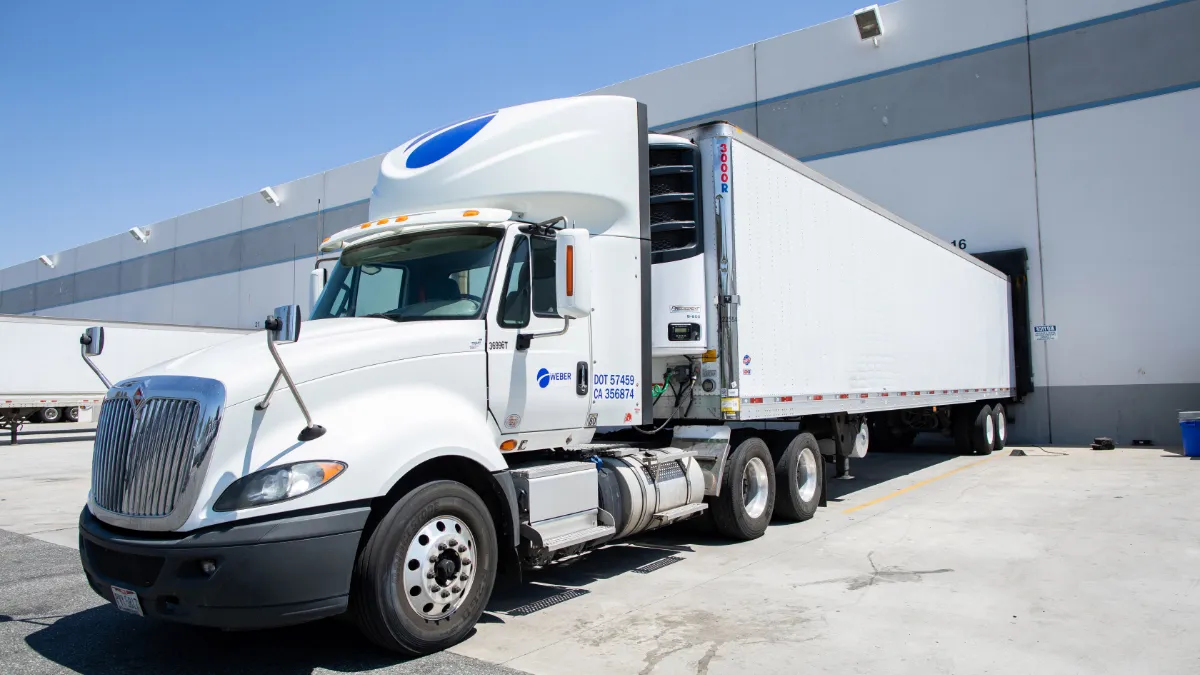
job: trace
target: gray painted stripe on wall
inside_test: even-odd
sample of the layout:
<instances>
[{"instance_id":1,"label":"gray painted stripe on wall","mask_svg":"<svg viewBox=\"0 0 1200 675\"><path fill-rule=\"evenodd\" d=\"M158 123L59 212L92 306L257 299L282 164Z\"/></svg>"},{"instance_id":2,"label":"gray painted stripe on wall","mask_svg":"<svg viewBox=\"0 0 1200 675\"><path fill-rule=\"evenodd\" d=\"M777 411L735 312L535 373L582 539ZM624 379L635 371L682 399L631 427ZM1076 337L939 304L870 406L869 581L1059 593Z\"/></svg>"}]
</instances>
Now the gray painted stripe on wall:
<instances>
[{"instance_id":1,"label":"gray painted stripe on wall","mask_svg":"<svg viewBox=\"0 0 1200 675\"><path fill-rule=\"evenodd\" d=\"M221 236L12 289L0 293L0 313L21 314L60 306L256 268L314 256L319 242L323 237L366 220L368 208L366 200L332 208L319 214L312 213Z\"/></svg>"},{"instance_id":2,"label":"gray painted stripe on wall","mask_svg":"<svg viewBox=\"0 0 1200 675\"><path fill-rule=\"evenodd\" d=\"M1031 115L1042 116L1200 87L1200 1L1172 0L1113 15L974 49L683 120L655 127L665 132L714 120L726 120L748 129L757 128L757 136L805 161L813 160L1029 120Z\"/></svg>"},{"instance_id":3,"label":"gray painted stripe on wall","mask_svg":"<svg viewBox=\"0 0 1200 675\"><path fill-rule=\"evenodd\" d=\"M1008 408L1013 419L1009 428L1012 444L1051 442L1055 444L1086 445L1099 436L1110 436L1120 445L1130 445L1134 439L1149 439L1156 445L1177 446L1183 443L1177 417L1180 410L1200 410L1200 383L1068 386L1040 387L1021 404ZM1048 399L1053 418L1047 416L1046 403Z\"/></svg>"},{"instance_id":4,"label":"gray painted stripe on wall","mask_svg":"<svg viewBox=\"0 0 1200 675\"><path fill-rule=\"evenodd\" d=\"M1035 113L1042 114L1058 109L1075 107L1093 102L1128 97L1142 92L1171 88L1200 81L1200 2L1187 2L1117 20L1091 25L1071 31L1051 34L1031 41L1030 48L1033 71L1033 93Z\"/></svg>"},{"instance_id":5,"label":"gray painted stripe on wall","mask_svg":"<svg viewBox=\"0 0 1200 675\"><path fill-rule=\"evenodd\" d=\"M1026 44L1015 44L843 86L819 91L758 106L758 126L763 139L795 157L823 155L861 146L880 144L954 128L983 125L1030 114L1028 64Z\"/></svg>"}]
</instances>

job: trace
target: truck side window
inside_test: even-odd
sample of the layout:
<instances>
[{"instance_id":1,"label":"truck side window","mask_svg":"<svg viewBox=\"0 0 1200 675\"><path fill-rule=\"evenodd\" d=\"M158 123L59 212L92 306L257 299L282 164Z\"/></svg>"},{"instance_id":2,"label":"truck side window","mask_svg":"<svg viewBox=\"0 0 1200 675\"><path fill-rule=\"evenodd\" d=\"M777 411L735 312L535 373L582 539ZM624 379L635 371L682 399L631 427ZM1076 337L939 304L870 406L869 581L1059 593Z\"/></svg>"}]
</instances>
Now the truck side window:
<instances>
[{"instance_id":1,"label":"truck side window","mask_svg":"<svg viewBox=\"0 0 1200 675\"><path fill-rule=\"evenodd\" d=\"M532 301L533 311L535 315L557 317L556 298L556 256L557 248L555 240L535 236L532 240Z\"/></svg>"},{"instance_id":2,"label":"truck side window","mask_svg":"<svg viewBox=\"0 0 1200 675\"><path fill-rule=\"evenodd\" d=\"M530 278L529 271L530 265L529 242L527 237L522 236L515 239L504 286L504 293L497 319L500 326L511 328L520 328L528 325L530 318Z\"/></svg>"}]
</instances>

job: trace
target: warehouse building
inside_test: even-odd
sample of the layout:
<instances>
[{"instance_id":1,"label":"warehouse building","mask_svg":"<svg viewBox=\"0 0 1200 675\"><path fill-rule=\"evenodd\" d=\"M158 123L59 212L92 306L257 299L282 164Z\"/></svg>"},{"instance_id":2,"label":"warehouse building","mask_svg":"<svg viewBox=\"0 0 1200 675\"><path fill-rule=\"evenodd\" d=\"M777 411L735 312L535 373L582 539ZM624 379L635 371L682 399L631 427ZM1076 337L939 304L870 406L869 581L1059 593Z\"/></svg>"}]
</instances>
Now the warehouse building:
<instances>
[{"instance_id":1,"label":"warehouse building","mask_svg":"<svg viewBox=\"0 0 1200 675\"><path fill-rule=\"evenodd\" d=\"M1012 438L1020 442L1080 443L1105 434L1124 444L1143 438L1163 445L1180 443L1176 411L1200 408L1200 316L1193 310L1200 281L1200 219L1190 197L1200 181L1200 136L1194 128L1200 105L1200 0L903 0L858 17L849 17L756 43L596 91L632 96L649 104L650 124L660 132L718 119L735 123L890 210L975 254L1022 249L1029 259L1021 290L1028 298L1029 326L1042 327L1030 344L1034 392L1013 411ZM141 228L142 237L123 233L63 252L0 271L0 313L253 328L279 303L307 304L307 279L320 238L363 220L382 155L275 187L267 198L257 193ZM929 312L929 299L895 297L897 301Z\"/></svg>"}]
</instances>

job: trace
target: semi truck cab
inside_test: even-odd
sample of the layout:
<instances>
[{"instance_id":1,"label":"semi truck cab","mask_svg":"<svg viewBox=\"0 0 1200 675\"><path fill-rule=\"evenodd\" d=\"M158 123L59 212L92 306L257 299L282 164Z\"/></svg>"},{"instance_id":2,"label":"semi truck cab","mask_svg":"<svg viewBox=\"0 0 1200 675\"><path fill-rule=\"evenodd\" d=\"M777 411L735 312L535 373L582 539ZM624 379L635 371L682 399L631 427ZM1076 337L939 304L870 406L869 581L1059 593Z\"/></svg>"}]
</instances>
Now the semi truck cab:
<instances>
[{"instance_id":1,"label":"semi truck cab","mask_svg":"<svg viewBox=\"0 0 1200 675\"><path fill-rule=\"evenodd\" d=\"M624 97L595 96L542 102L500 110L421 135L385 155L370 203L370 220L327 236L318 250L337 264L314 270L312 312L305 322L295 306L281 306L266 320L266 330L168 361L114 385L106 395L96 432L91 493L80 518L80 554L90 585L125 612L224 629L278 626L349 612L368 637L386 648L419 655L448 647L468 635L487 603L499 572L538 566L706 512L719 532L738 540L760 537L773 516L805 521L823 501L826 460L863 456L869 443L868 413L888 410L895 398L782 392L764 396L751 386L771 386L759 362L740 352L732 177L736 128L721 124L686 135L649 134L645 106ZM787 331L754 330L761 357L792 388L805 386ZM989 451L995 446L996 409L979 402L1002 394L927 392L932 402L960 405ZM988 301L1002 303L1003 283L947 245L902 240L988 288ZM747 148L747 182L756 177L765 223L798 163L768 169L749 163L761 151ZM742 264L745 286L760 300L780 289L779 283L750 283L757 266ZM104 340L98 327L83 338L84 358L100 357ZM819 193L836 206L862 207L842 192ZM764 433L763 419L784 423L779 432ZM941 351L921 347L918 356L941 359ZM893 223L871 210L871 226ZM1001 357L992 370L1008 374Z\"/></svg>"}]
</instances>

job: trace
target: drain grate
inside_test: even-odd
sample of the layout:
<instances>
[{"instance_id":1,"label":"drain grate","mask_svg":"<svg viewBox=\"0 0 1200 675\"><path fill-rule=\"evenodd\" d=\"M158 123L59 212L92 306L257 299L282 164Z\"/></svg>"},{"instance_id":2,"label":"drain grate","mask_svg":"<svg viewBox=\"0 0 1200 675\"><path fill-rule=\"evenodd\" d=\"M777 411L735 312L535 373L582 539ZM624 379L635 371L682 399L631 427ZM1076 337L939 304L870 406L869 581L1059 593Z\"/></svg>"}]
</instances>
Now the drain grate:
<instances>
[{"instance_id":1,"label":"drain grate","mask_svg":"<svg viewBox=\"0 0 1200 675\"><path fill-rule=\"evenodd\" d=\"M567 589L562 592L515 608L503 613L513 616L527 616L531 614L567 601L580 596L587 595L589 591L581 589Z\"/></svg>"},{"instance_id":2,"label":"drain grate","mask_svg":"<svg viewBox=\"0 0 1200 675\"><path fill-rule=\"evenodd\" d=\"M676 563L681 562L684 558L677 556L669 556L644 565L640 567L633 569L632 572L642 574L648 574L655 571Z\"/></svg>"}]
</instances>

